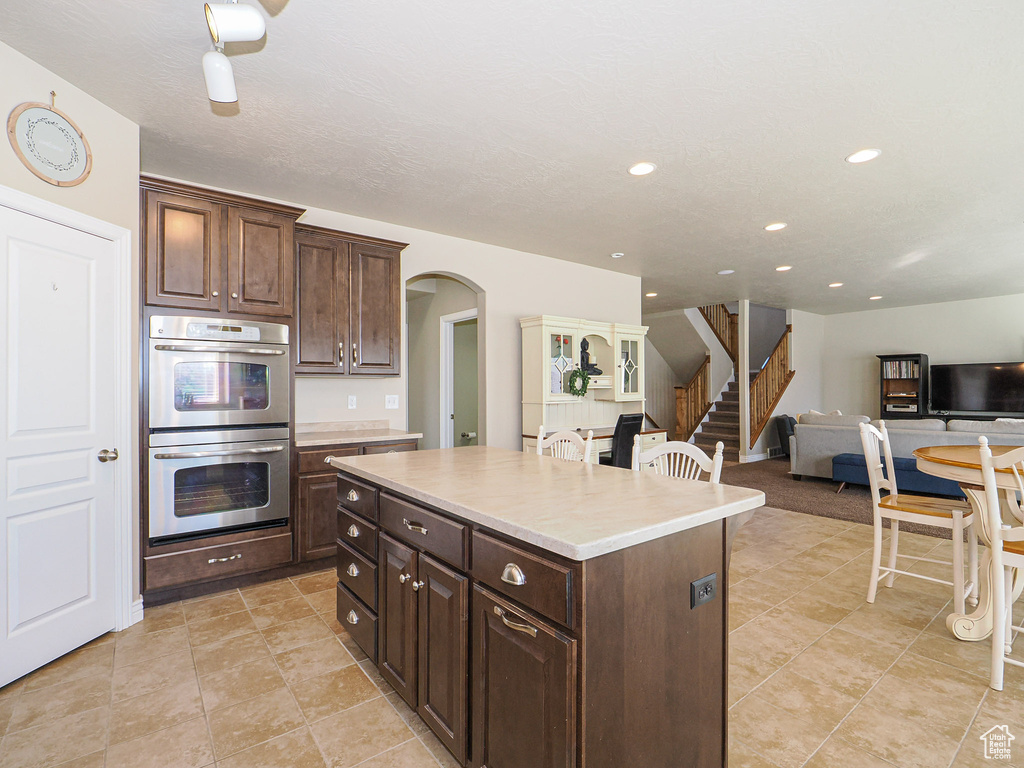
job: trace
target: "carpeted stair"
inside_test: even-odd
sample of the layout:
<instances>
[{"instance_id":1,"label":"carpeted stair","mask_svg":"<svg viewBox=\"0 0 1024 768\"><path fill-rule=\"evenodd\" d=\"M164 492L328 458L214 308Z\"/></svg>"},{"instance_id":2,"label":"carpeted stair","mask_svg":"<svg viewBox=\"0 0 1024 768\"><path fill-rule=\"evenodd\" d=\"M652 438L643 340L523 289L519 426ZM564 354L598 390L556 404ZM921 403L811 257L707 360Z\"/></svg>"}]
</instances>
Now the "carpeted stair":
<instances>
[{"instance_id":1,"label":"carpeted stair","mask_svg":"<svg viewBox=\"0 0 1024 768\"><path fill-rule=\"evenodd\" d=\"M737 382L733 381L723 393L708 416L708 420L703 423L700 431L694 435L694 443L708 454L713 455L716 443L720 441L724 444L723 455L726 461L739 461L739 391Z\"/></svg>"}]
</instances>

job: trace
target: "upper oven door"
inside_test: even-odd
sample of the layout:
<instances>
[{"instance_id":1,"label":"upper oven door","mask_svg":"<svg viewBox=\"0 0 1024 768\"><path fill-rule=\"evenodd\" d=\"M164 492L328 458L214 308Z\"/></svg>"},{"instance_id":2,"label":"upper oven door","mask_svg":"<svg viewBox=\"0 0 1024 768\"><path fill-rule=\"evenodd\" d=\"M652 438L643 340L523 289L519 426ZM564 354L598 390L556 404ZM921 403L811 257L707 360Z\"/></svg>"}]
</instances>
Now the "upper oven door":
<instances>
[{"instance_id":1,"label":"upper oven door","mask_svg":"<svg viewBox=\"0 0 1024 768\"><path fill-rule=\"evenodd\" d=\"M189 340L150 339L149 418L150 429L269 424L286 424L289 420L289 358L287 345Z\"/></svg>"}]
</instances>

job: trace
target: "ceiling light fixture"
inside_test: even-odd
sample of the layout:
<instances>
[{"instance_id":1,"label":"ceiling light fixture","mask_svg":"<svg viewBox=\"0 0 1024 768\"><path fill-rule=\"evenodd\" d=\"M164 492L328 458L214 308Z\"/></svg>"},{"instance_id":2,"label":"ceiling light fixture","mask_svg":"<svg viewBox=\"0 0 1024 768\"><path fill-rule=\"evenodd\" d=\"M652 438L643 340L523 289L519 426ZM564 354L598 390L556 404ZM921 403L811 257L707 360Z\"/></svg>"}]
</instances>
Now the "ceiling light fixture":
<instances>
[{"instance_id":1,"label":"ceiling light fixture","mask_svg":"<svg viewBox=\"0 0 1024 768\"><path fill-rule=\"evenodd\" d=\"M656 165L650 162L644 161L635 164L628 169L628 171L631 175L638 176L644 176L650 174L656 169Z\"/></svg>"},{"instance_id":2,"label":"ceiling light fixture","mask_svg":"<svg viewBox=\"0 0 1024 768\"><path fill-rule=\"evenodd\" d=\"M266 29L265 19L253 5L238 4L236 0L227 3L205 4L205 12L210 31L214 42L220 44L232 42L249 42L259 40L265 35Z\"/></svg>"},{"instance_id":3,"label":"ceiling light fixture","mask_svg":"<svg viewBox=\"0 0 1024 768\"><path fill-rule=\"evenodd\" d=\"M783 222L776 222L765 226L764 229L767 231L772 232L781 230L787 227L787 224Z\"/></svg>"},{"instance_id":4,"label":"ceiling light fixture","mask_svg":"<svg viewBox=\"0 0 1024 768\"><path fill-rule=\"evenodd\" d=\"M882 296L878 295L874 296L869 297L869 300L875 301L873 300L879 300L883 298Z\"/></svg>"},{"instance_id":5,"label":"ceiling light fixture","mask_svg":"<svg viewBox=\"0 0 1024 768\"><path fill-rule=\"evenodd\" d=\"M735 270L731 269L724 269L717 272L718 275L729 275L734 274Z\"/></svg>"},{"instance_id":6,"label":"ceiling light fixture","mask_svg":"<svg viewBox=\"0 0 1024 768\"><path fill-rule=\"evenodd\" d=\"M649 292L645 294L646 297L651 298L658 296L657 292Z\"/></svg>"},{"instance_id":7,"label":"ceiling light fixture","mask_svg":"<svg viewBox=\"0 0 1024 768\"><path fill-rule=\"evenodd\" d=\"M614 259L618 259L623 258L625 254L621 252L610 253L610 257Z\"/></svg>"},{"instance_id":8,"label":"ceiling light fixture","mask_svg":"<svg viewBox=\"0 0 1024 768\"><path fill-rule=\"evenodd\" d=\"M870 148L872 149L863 149L853 153L845 158L846 162L853 164L858 164L868 162L876 158L881 154L881 150Z\"/></svg>"},{"instance_id":9,"label":"ceiling light fixture","mask_svg":"<svg viewBox=\"0 0 1024 768\"><path fill-rule=\"evenodd\" d=\"M828 285L828 287L833 288L837 288L843 286L843 282L833 282Z\"/></svg>"},{"instance_id":10,"label":"ceiling light fixture","mask_svg":"<svg viewBox=\"0 0 1024 768\"><path fill-rule=\"evenodd\" d=\"M777 272L783 272L788 271L792 269L792 266L788 265L783 265L775 268Z\"/></svg>"},{"instance_id":11,"label":"ceiling light fixture","mask_svg":"<svg viewBox=\"0 0 1024 768\"><path fill-rule=\"evenodd\" d=\"M220 50L206 52L203 56L202 62L208 97L211 101L221 103L230 103L237 102L237 93L230 61Z\"/></svg>"}]
</instances>

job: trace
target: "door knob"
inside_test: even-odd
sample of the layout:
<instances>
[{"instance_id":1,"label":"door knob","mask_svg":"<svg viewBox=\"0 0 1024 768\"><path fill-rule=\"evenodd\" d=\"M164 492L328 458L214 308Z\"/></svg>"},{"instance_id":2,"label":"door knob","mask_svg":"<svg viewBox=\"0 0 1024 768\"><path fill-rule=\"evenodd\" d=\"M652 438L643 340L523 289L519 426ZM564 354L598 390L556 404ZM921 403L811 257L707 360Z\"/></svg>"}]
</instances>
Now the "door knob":
<instances>
[{"instance_id":1,"label":"door knob","mask_svg":"<svg viewBox=\"0 0 1024 768\"><path fill-rule=\"evenodd\" d=\"M117 460L119 456L117 448L113 449L104 449L99 452L97 456L98 460L102 463L105 463Z\"/></svg>"},{"instance_id":2,"label":"door knob","mask_svg":"<svg viewBox=\"0 0 1024 768\"><path fill-rule=\"evenodd\" d=\"M231 296L233 299L237 299L238 297L238 293L236 292L232 292Z\"/></svg>"}]
</instances>

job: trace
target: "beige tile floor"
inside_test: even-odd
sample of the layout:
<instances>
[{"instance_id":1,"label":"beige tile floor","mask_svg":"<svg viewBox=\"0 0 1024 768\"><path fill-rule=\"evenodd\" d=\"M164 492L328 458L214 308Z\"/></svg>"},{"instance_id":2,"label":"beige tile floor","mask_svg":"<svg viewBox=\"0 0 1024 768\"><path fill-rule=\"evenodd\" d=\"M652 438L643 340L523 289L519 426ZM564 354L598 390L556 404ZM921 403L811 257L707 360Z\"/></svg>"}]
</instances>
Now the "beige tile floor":
<instances>
[{"instance_id":1,"label":"beige tile floor","mask_svg":"<svg viewBox=\"0 0 1024 768\"><path fill-rule=\"evenodd\" d=\"M326 572L147 610L145 621L120 634L110 634L0 690L0 768L202 767L237 768L431 768L455 766L443 748L380 678L334 619L333 573ZM1010 668L1004 693L991 692L986 685L987 645L958 643L943 628L948 600L943 588L904 578L869 607L864 601L870 528L766 508L738 533L732 564L730 667L731 768L968 767L986 765L979 736L993 725L1006 725L1021 738L1017 759L1004 764L1024 766L1024 673ZM950 542L907 535L908 551L942 554Z\"/></svg>"}]
</instances>

